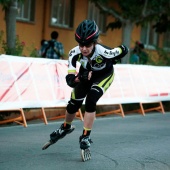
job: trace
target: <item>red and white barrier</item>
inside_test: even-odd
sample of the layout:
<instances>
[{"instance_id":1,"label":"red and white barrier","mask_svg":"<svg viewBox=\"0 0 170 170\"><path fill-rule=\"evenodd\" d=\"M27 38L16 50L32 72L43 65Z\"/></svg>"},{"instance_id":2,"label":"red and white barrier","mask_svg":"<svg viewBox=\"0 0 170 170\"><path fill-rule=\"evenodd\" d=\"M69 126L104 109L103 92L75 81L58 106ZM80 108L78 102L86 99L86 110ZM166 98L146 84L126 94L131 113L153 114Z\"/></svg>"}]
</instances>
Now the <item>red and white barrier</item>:
<instances>
[{"instance_id":1,"label":"red and white barrier","mask_svg":"<svg viewBox=\"0 0 170 170\"><path fill-rule=\"evenodd\" d=\"M170 99L170 67L160 67L156 66L140 65L132 65L128 64L124 65L122 64L120 65L116 65L114 66L115 70L115 77L114 81L112 85L100 100L98 103L105 104L115 104L119 103L123 104L128 103L143 103L159 101L169 101Z\"/></svg>"},{"instance_id":2,"label":"red and white barrier","mask_svg":"<svg viewBox=\"0 0 170 170\"><path fill-rule=\"evenodd\" d=\"M12 109L17 108L28 108L49 107L66 106L71 94L71 88L66 85L65 77L67 74L67 60L58 60L38 58L20 57L10 56L4 55L0 55L0 110ZM146 66L142 65L118 64L114 66L115 72L115 76L114 81L112 85L98 102L98 104L104 105L105 104L112 104L135 103L145 102L166 101L170 101L170 67Z\"/></svg>"}]
</instances>

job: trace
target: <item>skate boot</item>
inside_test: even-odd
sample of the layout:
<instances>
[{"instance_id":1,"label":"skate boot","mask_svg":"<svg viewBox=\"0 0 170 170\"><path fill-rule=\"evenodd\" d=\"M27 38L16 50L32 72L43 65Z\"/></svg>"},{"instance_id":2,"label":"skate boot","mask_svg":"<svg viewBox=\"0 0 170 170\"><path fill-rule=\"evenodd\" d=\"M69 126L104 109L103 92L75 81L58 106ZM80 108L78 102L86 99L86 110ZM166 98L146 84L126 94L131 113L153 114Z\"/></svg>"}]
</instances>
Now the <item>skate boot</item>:
<instances>
[{"instance_id":1,"label":"skate boot","mask_svg":"<svg viewBox=\"0 0 170 170\"><path fill-rule=\"evenodd\" d=\"M42 150L45 150L46 149L51 145L55 143L60 139L64 138L67 134L70 134L73 130L74 132L75 126L70 125L72 126L68 129L64 129L64 124L62 124L59 129L58 129L50 134L50 139L47 143L46 142L42 148Z\"/></svg>"},{"instance_id":2,"label":"skate boot","mask_svg":"<svg viewBox=\"0 0 170 170\"><path fill-rule=\"evenodd\" d=\"M84 162L91 159L91 154L90 147L91 143L93 143L89 136L84 136L86 137L80 136L79 142L80 144L81 153L82 161L84 161Z\"/></svg>"}]
</instances>

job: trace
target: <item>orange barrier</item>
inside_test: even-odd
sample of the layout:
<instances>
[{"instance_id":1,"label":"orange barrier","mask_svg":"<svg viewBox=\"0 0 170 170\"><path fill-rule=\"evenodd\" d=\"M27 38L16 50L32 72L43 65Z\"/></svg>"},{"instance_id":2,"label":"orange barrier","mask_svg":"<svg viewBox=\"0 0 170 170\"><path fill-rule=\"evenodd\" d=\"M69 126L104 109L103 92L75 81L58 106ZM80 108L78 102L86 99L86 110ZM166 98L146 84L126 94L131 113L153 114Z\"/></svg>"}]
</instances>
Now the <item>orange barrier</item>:
<instances>
[{"instance_id":1,"label":"orange barrier","mask_svg":"<svg viewBox=\"0 0 170 170\"><path fill-rule=\"evenodd\" d=\"M84 121L83 116L81 109L80 108L76 114L76 118L81 119L79 120ZM54 117L49 118L49 120L55 120L63 118L65 118L65 114L64 114L62 115L61 115ZM49 108L51 109L56 108L54 109L64 108L62 107L51 107L53 108ZM44 113L45 115L45 109L50 109L48 108L42 108L42 110Z\"/></svg>"},{"instance_id":2,"label":"orange barrier","mask_svg":"<svg viewBox=\"0 0 170 170\"><path fill-rule=\"evenodd\" d=\"M15 122L18 124L23 125L21 126L27 127L27 124L23 109L21 108L19 109L13 109L7 110L3 110L3 112L9 111L13 112L11 111L19 111L20 112L20 116L16 118L6 120L0 121L0 124L4 124L8 123Z\"/></svg>"},{"instance_id":3,"label":"orange barrier","mask_svg":"<svg viewBox=\"0 0 170 170\"><path fill-rule=\"evenodd\" d=\"M118 109L115 109L114 111L114 109L110 111L100 113L96 114L96 117L101 116L103 116L113 114L117 114L123 116L121 117L125 117L122 105L120 104L116 105L115 103L115 106L118 106Z\"/></svg>"},{"instance_id":4,"label":"orange barrier","mask_svg":"<svg viewBox=\"0 0 170 170\"><path fill-rule=\"evenodd\" d=\"M158 111L164 114L165 113L163 105L161 101L157 102L153 102L155 103L157 103L160 104L156 107L153 107L148 109L144 109L144 105L143 107L144 104L150 104L148 103L140 103L140 107L139 112L143 114L141 115L145 115L145 112L156 111Z\"/></svg>"},{"instance_id":5,"label":"orange barrier","mask_svg":"<svg viewBox=\"0 0 170 170\"><path fill-rule=\"evenodd\" d=\"M162 102L160 101L157 102L142 103L139 103L140 107L139 109L133 110L126 112L124 113L130 113L134 112L135 113L136 112L142 114L144 117L146 112L155 111L162 112L160 113L165 114L164 108ZM158 104L158 106L145 109L144 106L145 105L151 104L155 104L156 103Z\"/></svg>"},{"instance_id":6,"label":"orange barrier","mask_svg":"<svg viewBox=\"0 0 170 170\"><path fill-rule=\"evenodd\" d=\"M8 111L12 112L14 111L18 111L20 112L20 116L15 118L8 119L6 120L0 121L0 124L5 124L14 122L23 126L26 127L28 126L27 123L23 109L11 109L9 110L3 110L3 112ZM43 118L43 120L46 126L48 123L46 115L45 110L46 109L48 108L40 108L41 110L42 116L39 117ZM76 118L80 119L81 121L85 120L83 118L83 116L80 108L79 110L76 114ZM60 115L55 117L49 118L49 120L53 120L60 119L65 117L65 113L64 115ZM57 109L60 107L56 107Z\"/></svg>"}]
</instances>

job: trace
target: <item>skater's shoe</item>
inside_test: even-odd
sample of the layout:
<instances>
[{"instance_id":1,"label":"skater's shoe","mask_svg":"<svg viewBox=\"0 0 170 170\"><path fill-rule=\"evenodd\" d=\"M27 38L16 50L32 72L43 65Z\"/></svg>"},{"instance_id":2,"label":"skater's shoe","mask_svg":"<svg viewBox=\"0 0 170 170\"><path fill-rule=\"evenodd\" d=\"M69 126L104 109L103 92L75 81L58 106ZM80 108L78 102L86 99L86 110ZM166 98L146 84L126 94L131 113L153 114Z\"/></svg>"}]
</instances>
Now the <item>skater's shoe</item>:
<instances>
[{"instance_id":1,"label":"skater's shoe","mask_svg":"<svg viewBox=\"0 0 170 170\"><path fill-rule=\"evenodd\" d=\"M89 148L91 144L92 143L93 143L90 137L88 136L82 137L84 136L80 136L79 141L80 145L80 149L84 149L84 150Z\"/></svg>"},{"instance_id":2,"label":"skater's shoe","mask_svg":"<svg viewBox=\"0 0 170 170\"><path fill-rule=\"evenodd\" d=\"M90 147L91 143L93 143L89 136L84 137L82 136L81 135L79 140L81 152L82 161L86 161L91 159L91 154Z\"/></svg>"},{"instance_id":3,"label":"skater's shoe","mask_svg":"<svg viewBox=\"0 0 170 170\"><path fill-rule=\"evenodd\" d=\"M62 124L59 129L58 129L52 133L50 135L50 140L43 145L42 150L45 150L46 149L51 145L55 143L60 139L64 138L67 134L70 134L73 130L74 132L75 126L70 125L72 126L68 129L64 129L64 124Z\"/></svg>"},{"instance_id":4,"label":"skater's shoe","mask_svg":"<svg viewBox=\"0 0 170 170\"><path fill-rule=\"evenodd\" d=\"M55 143L60 139L64 138L67 134L70 134L75 128L75 126L70 125L72 126L68 129L65 129L64 126L64 124L62 124L59 129L58 129L52 133L50 134L50 138L51 142Z\"/></svg>"}]
</instances>

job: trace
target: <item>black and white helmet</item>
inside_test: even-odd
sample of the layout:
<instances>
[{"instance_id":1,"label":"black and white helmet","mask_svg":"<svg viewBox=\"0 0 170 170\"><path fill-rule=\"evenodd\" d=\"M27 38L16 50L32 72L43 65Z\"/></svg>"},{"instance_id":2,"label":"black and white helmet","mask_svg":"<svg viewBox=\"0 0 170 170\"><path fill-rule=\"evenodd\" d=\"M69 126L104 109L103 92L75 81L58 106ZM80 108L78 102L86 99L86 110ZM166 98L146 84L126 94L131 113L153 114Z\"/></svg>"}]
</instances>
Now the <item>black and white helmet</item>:
<instances>
[{"instance_id":1,"label":"black and white helmet","mask_svg":"<svg viewBox=\"0 0 170 170\"><path fill-rule=\"evenodd\" d=\"M98 27L95 22L95 21L88 20L84 20L84 21L80 23L76 30L75 36L75 40L79 43L84 44L88 44L94 42L96 42L99 36L99 31Z\"/></svg>"}]
</instances>

